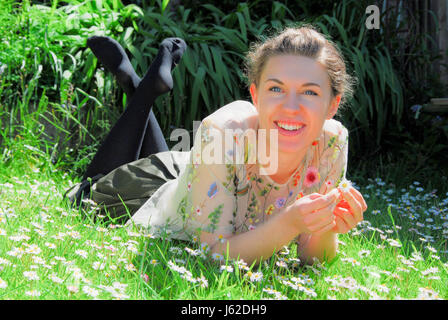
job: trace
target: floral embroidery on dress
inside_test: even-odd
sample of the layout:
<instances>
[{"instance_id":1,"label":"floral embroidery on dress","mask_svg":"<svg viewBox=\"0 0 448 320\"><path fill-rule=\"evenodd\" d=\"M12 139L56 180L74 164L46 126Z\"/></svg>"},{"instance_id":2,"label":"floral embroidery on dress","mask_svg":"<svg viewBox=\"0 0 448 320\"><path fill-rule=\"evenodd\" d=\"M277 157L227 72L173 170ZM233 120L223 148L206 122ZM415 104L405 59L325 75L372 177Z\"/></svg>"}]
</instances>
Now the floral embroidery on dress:
<instances>
[{"instance_id":1,"label":"floral embroidery on dress","mask_svg":"<svg viewBox=\"0 0 448 320\"><path fill-rule=\"evenodd\" d=\"M265 214L269 216L270 215L271 215L274 209L274 205L270 204L268 208L266 209Z\"/></svg>"},{"instance_id":2,"label":"floral embroidery on dress","mask_svg":"<svg viewBox=\"0 0 448 320\"><path fill-rule=\"evenodd\" d=\"M297 186L301 176L300 176L299 172L296 172L293 176L293 184L295 188Z\"/></svg>"},{"instance_id":3,"label":"floral embroidery on dress","mask_svg":"<svg viewBox=\"0 0 448 320\"><path fill-rule=\"evenodd\" d=\"M278 209L282 208L285 204L286 202L286 198L284 197L280 197L276 199L275 203L275 207Z\"/></svg>"},{"instance_id":4,"label":"floral embroidery on dress","mask_svg":"<svg viewBox=\"0 0 448 320\"><path fill-rule=\"evenodd\" d=\"M217 187L217 183L215 182L213 182L210 186L208 191L207 194L210 199L211 199L215 196L218 191Z\"/></svg>"},{"instance_id":5,"label":"floral embroidery on dress","mask_svg":"<svg viewBox=\"0 0 448 320\"><path fill-rule=\"evenodd\" d=\"M316 167L310 166L312 167L308 167L308 168L305 175L304 185L306 188L310 188L314 186L319 183L320 179L320 175L319 171Z\"/></svg>"},{"instance_id":6,"label":"floral embroidery on dress","mask_svg":"<svg viewBox=\"0 0 448 320\"><path fill-rule=\"evenodd\" d=\"M219 179L212 175L197 179L197 171L200 166L192 161L189 171L186 187L188 191L185 200L191 196L191 191L207 183L204 191L206 195L198 198L197 203L191 203L190 209L186 210L187 201L181 201L177 212L194 221L199 219L203 227L196 227L196 232L202 230L213 233L225 234L221 228L231 229L231 233L236 234L255 229L259 223L262 223L295 201L313 192L327 192L338 185L345 176L344 162L336 168L334 164L348 143L348 136L344 139L336 134L328 137L326 133L321 136L324 140L317 139L313 142L303 160L291 176L287 183L280 185L261 175L258 166L247 163L251 148L251 144L238 145L243 141L238 135L234 135L233 139L237 149L226 150L226 156L233 158L240 149L244 150L244 163L226 163L219 175ZM210 125L204 121L204 127L199 136L202 142L210 141ZM324 153L326 158L321 162L321 157ZM340 136L344 131L339 130ZM214 170L221 170L219 166ZM223 198L225 194L228 198Z\"/></svg>"}]
</instances>

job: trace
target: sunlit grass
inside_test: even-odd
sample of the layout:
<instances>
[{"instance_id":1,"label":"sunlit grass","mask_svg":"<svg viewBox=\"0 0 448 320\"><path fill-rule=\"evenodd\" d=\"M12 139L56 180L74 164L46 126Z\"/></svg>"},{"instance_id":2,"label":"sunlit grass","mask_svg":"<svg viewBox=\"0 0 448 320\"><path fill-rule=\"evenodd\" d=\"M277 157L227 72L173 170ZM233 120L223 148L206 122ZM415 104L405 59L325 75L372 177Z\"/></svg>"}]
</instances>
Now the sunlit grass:
<instances>
[{"instance_id":1,"label":"sunlit grass","mask_svg":"<svg viewBox=\"0 0 448 320\"><path fill-rule=\"evenodd\" d=\"M6 5L0 13L5 18L0 24L6 40L1 43L0 122L1 127L0 172L0 299L286 299L447 299L448 194L427 189L418 181L399 187L378 178L354 180L369 205L363 222L348 234L339 236L339 253L335 260L302 267L296 257L295 246L286 247L271 259L258 266L247 265L242 261L227 261L221 257L206 258L200 244L155 238L115 223L104 223L105 219L89 220L90 213L71 209L63 200L62 194L79 179L79 173L85 166L100 140L88 124L103 125L102 135L108 131L113 112L104 112L105 103L81 90L69 86L79 77L86 77L86 86L96 65L82 52L72 52L75 59L66 54L62 58L60 48L54 42L45 47L45 36L59 37L57 23L61 18L33 8L14 17ZM88 36L87 28L99 28L101 18L93 18L85 22L83 37L76 34L64 40L66 46L79 44ZM111 90L111 78L99 72L93 81L99 82L97 96L103 96ZM29 31L34 37L18 37L9 26L19 22L25 25L27 20L30 24ZM66 19L66 29L74 28L79 21L76 13L69 12L71 19ZM349 170L347 178L364 176L362 172L353 172ZM75 67L76 61L86 64L80 71ZM39 29L39 22L47 21L47 29ZM96 107L88 109L89 103Z\"/></svg>"},{"instance_id":2,"label":"sunlit grass","mask_svg":"<svg viewBox=\"0 0 448 320\"><path fill-rule=\"evenodd\" d=\"M356 186L365 196L368 206L364 221L348 234L339 236L339 252L336 260L301 267L295 253L295 245L286 247L272 258L258 266L248 266L242 261L226 261L222 257L206 258L198 243L158 239L134 229L115 224L105 224L100 219L94 222L81 212L70 208L62 200L62 194L77 179L58 170L44 158L33 160L33 151L24 147L24 142L15 143L16 161L0 164L0 299L267 299L421 299L447 298L445 284L447 279L448 197L441 199L436 195L423 189L417 181L404 190L397 190L379 179L372 180L367 186Z\"/></svg>"}]
</instances>

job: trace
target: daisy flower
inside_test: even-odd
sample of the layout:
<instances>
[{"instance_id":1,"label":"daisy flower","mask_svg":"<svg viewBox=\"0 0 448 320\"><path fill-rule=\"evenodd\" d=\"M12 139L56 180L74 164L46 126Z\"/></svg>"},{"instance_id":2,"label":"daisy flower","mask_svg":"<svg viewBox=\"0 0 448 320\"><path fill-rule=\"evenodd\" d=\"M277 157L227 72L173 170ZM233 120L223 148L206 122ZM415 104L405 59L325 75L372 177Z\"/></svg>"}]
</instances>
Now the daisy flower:
<instances>
[{"instance_id":1,"label":"daisy flower","mask_svg":"<svg viewBox=\"0 0 448 320\"><path fill-rule=\"evenodd\" d=\"M85 285L82 289L83 292L87 295L93 298L96 298L99 294L100 292L97 290L93 288L86 286Z\"/></svg>"},{"instance_id":2,"label":"daisy flower","mask_svg":"<svg viewBox=\"0 0 448 320\"><path fill-rule=\"evenodd\" d=\"M352 186L352 185L351 181L347 180L348 179L344 179L339 183L338 188L345 192L348 192Z\"/></svg>"},{"instance_id":3,"label":"daisy flower","mask_svg":"<svg viewBox=\"0 0 448 320\"><path fill-rule=\"evenodd\" d=\"M41 294L41 292L36 290L30 290L32 291L27 291L24 293L28 296L35 297L39 297Z\"/></svg>"},{"instance_id":4,"label":"daisy flower","mask_svg":"<svg viewBox=\"0 0 448 320\"><path fill-rule=\"evenodd\" d=\"M430 268L425 270L421 272L422 274L426 276L426 275L434 273L438 273L439 271L437 267L432 267Z\"/></svg>"},{"instance_id":5,"label":"daisy flower","mask_svg":"<svg viewBox=\"0 0 448 320\"><path fill-rule=\"evenodd\" d=\"M222 255L218 253L213 253L212 255L212 259L215 261L223 261L224 259L223 255Z\"/></svg>"},{"instance_id":6,"label":"daisy flower","mask_svg":"<svg viewBox=\"0 0 448 320\"><path fill-rule=\"evenodd\" d=\"M254 282L258 282L262 280L263 279L263 275L262 272L257 272L251 273L253 272L248 272L248 276L250 277L250 281Z\"/></svg>"},{"instance_id":7,"label":"daisy flower","mask_svg":"<svg viewBox=\"0 0 448 320\"><path fill-rule=\"evenodd\" d=\"M41 249L35 244L31 244L33 245L29 245L25 250L26 253L33 254L37 255L41 253Z\"/></svg>"},{"instance_id":8,"label":"daisy flower","mask_svg":"<svg viewBox=\"0 0 448 320\"><path fill-rule=\"evenodd\" d=\"M54 274L51 274L49 278L50 278L50 280L54 282L59 284L63 282L64 280L60 278L53 273Z\"/></svg>"},{"instance_id":9,"label":"daisy flower","mask_svg":"<svg viewBox=\"0 0 448 320\"><path fill-rule=\"evenodd\" d=\"M96 261L92 264L92 268L95 270L103 270L105 266L105 263L102 263L98 261Z\"/></svg>"},{"instance_id":10,"label":"daisy flower","mask_svg":"<svg viewBox=\"0 0 448 320\"><path fill-rule=\"evenodd\" d=\"M428 288L419 288L419 294L416 299L427 300L442 300L442 299L437 292L432 290Z\"/></svg>"},{"instance_id":11,"label":"daisy flower","mask_svg":"<svg viewBox=\"0 0 448 320\"><path fill-rule=\"evenodd\" d=\"M371 252L368 250L360 250L358 253L361 258L363 258L369 256Z\"/></svg>"},{"instance_id":12,"label":"daisy flower","mask_svg":"<svg viewBox=\"0 0 448 320\"><path fill-rule=\"evenodd\" d=\"M37 280L41 279L39 277L35 271L26 271L24 272L23 273L24 277L28 279L29 280Z\"/></svg>"},{"instance_id":13,"label":"daisy flower","mask_svg":"<svg viewBox=\"0 0 448 320\"><path fill-rule=\"evenodd\" d=\"M86 259L88 255L87 251L79 249L75 251L75 254L80 256L85 259Z\"/></svg>"},{"instance_id":14,"label":"daisy flower","mask_svg":"<svg viewBox=\"0 0 448 320\"><path fill-rule=\"evenodd\" d=\"M403 246L396 240L392 239L387 239L386 241L388 242L390 246L395 247L399 247Z\"/></svg>"},{"instance_id":15,"label":"daisy flower","mask_svg":"<svg viewBox=\"0 0 448 320\"><path fill-rule=\"evenodd\" d=\"M3 289L7 287L8 286L7 282L0 278L0 289Z\"/></svg>"},{"instance_id":16,"label":"daisy flower","mask_svg":"<svg viewBox=\"0 0 448 320\"><path fill-rule=\"evenodd\" d=\"M126 270L132 272L132 271L136 271L136 267L131 263L129 265L128 263L125 267Z\"/></svg>"},{"instance_id":17,"label":"daisy flower","mask_svg":"<svg viewBox=\"0 0 448 320\"><path fill-rule=\"evenodd\" d=\"M68 284L67 289L70 293L77 293L79 292L79 288L77 286L69 285Z\"/></svg>"},{"instance_id":18,"label":"daisy flower","mask_svg":"<svg viewBox=\"0 0 448 320\"><path fill-rule=\"evenodd\" d=\"M276 264L277 266L282 268L286 268L288 267L286 262L284 261L277 261Z\"/></svg>"},{"instance_id":19,"label":"daisy flower","mask_svg":"<svg viewBox=\"0 0 448 320\"><path fill-rule=\"evenodd\" d=\"M234 271L234 268L231 266L221 265L220 270L221 272L225 271L230 272L230 273Z\"/></svg>"},{"instance_id":20,"label":"daisy flower","mask_svg":"<svg viewBox=\"0 0 448 320\"><path fill-rule=\"evenodd\" d=\"M240 270L242 269L247 271L250 269L247 267L247 263L243 260L241 259L237 261L236 260L236 264Z\"/></svg>"},{"instance_id":21,"label":"daisy flower","mask_svg":"<svg viewBox=\"0 0 448 320\"><path fill-rule=\"evenodd\" d=\"M200 277L196 279L199 284L200 284L200 287L204 288L208 287L208 280L203 276Z\"/></svg>"},{"instance_id":22,"label":"daisy flower","mask_svg":"<svg viewBox=\"0 0 448 320\"><path fill-rule=\"evenodd\" d=\"M223 243L226 241L226 237L225 239L224 237L221 233L216 239L218 242Z\"/></svg>"},{"instance_id":23,"label":"daisy flower","mask_svg":"<svg viewBox=\"0 0 448 320\"><path fill-rule=\"evenodd\" d=\"M204 242L202 244L201 242L200 249L201 251L205 253L207 253L210 249L209 245L207 244L209 243Z\"/></svg>"}]
</instances>

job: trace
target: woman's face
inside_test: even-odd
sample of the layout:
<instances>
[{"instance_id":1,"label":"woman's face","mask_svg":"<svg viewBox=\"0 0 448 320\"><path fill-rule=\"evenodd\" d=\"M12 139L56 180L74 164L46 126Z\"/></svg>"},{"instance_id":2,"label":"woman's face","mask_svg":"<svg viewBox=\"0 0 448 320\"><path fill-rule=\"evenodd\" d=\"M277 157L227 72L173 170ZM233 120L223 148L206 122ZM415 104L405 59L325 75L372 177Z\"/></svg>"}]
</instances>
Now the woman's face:
<instances>
[{"instance_id":1,"label":"woman's face","mask_svg":"<svg viewBox=\"0 0 448 320\"><path fill-rule=\"evenodd\" d=\"M332 99L331 94L330 80L324 67L313 59L307 57L294 55L279 55L269 58L261 74L258 89L253 82L250 88L253 103L259 114L259 128L267 130L266 134L268 146L265 150L269 150L270 129L278 129L278 153L296 153L307 148L320 136L325 120L333 117L337 110L340 100L340 94Z\"/></svg>"}]
</instances>

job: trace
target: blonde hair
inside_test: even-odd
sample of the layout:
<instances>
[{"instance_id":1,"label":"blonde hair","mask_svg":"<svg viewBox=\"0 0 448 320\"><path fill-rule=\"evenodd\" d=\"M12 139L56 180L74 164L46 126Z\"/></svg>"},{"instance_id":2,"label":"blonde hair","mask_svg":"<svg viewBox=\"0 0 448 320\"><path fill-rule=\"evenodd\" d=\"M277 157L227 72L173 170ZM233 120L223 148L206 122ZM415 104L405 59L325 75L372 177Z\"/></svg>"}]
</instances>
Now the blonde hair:
<instances>
[{"instance_id":1,"label":"blonde hair","mask_svg":"<svg viewBox=\"0 0 448 320\"><path fill-rule=\"evenodd\" d=\"M263 41L252 44L250 49L246 56L245 67L245 71L249 86L253 83L258 87L262 71L270 57L278 55L292 54L311 58L322 64L326 68L330 81L332 98L340 94L342 95L340 106L344 104L348 98L352 96L353 92L353 87L356 82L356 78L350 76L347 72L345 63L342 54L335 43L328 39L321 33L315 30L313 26L307 24L299 27L288 27L276 35L270 37Z\"/></svg>"}]
</instances>

